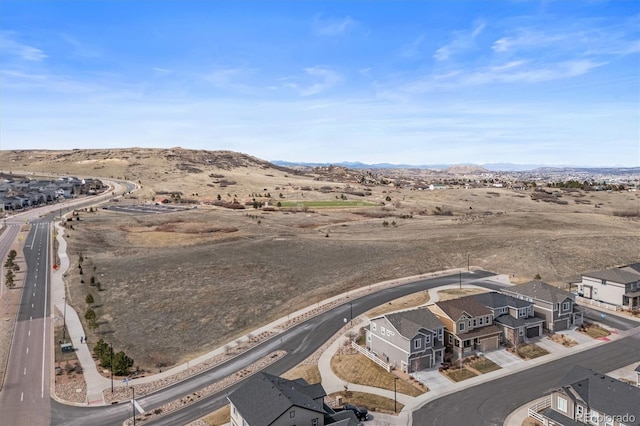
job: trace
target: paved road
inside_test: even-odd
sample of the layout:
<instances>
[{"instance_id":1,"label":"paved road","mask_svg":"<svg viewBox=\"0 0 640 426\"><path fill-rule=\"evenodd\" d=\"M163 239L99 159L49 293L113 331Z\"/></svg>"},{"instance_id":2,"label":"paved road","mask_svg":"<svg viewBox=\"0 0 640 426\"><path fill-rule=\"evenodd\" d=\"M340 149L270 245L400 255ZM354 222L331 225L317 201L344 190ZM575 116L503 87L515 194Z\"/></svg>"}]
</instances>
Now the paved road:
<instances>
[{"instance_id":1,"label":"paved road","mask_svg":"<svg viewBox=\"0 0 640 426\"><path fill-rule=\"evenodd\" d=\"M51 336L48 282L50 252L49 245L50 228L48 222L33 222L25 244L24 254L28 269L22 296L21 304L16 325L3 388L0 394L0 404L1 410L0 425L42 425L50 423L50 396L49 392L51 371Z\"/></svg>"},{"instance_id":2,"label":"paved road","mask_svg":"<svg viewBox=\"0 0 640 426\"><path fill-rule=\"evenodd\" d=\"M443 425L443 426L472 424L477 425L503 425L508 414L517 408L547 393L576 364L602 372L606 372L640 361L640 334L631 336L550 362L524 371L466 389L430 402L413 413L413 425Z\"/></svg>"},{"instance_id":3,"label":"paved road","mask_svg":"<svg viewBox=\"0 0 640 426\"><path fill-rule=\"evenodd\" d=\"M146 411L152 410L165 403L198 390L215 381L223 378L275 350L282 349L288 351L287 355L265 370L273 374L281 374L299 364L334 335L344 324L344 318L350 318L352 307L348 303L332 309L269 340L227 363L159 392L137 399ZM131 415L130 404L98 408L82 408L63 405L52 401L52 425L79 425L88 424L117 425ZM390 300L419 291L444 285L458 283L459 275L455 274L415 282L387 289L353 300L352 305L354 317ZM180 411L164 418L155 424L175 425L194 420L209 412L226 405L226 394L231 392L235 386L225 392L213 395L193 405L189 409ZM494 275L486 272L462 273L462 281L473 280ZM499 288L495 283L486 283L487 288Z\"/></svg>"}]
</instances>

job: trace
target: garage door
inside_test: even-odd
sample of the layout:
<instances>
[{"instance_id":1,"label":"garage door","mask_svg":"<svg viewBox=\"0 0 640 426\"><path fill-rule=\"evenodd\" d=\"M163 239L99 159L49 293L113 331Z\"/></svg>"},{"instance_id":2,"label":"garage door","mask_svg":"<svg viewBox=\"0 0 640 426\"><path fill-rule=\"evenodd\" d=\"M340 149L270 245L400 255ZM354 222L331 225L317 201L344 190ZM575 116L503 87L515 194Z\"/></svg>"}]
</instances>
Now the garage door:
<instances>
[{"instance_id":1,"label":"garage door","mask_svg":"<svg viewBox=\"0 0 640 426\"><path fill-rule=\"evenodd\" d=\"M497 349L499 344L498 341L498 336L490 338L484 339L479 341L479 346L480 350L484 352L492 350Z\"/></svg>"},{"instance_id":2,"label":"garage door","mask_svg":"<svg viewBox=\"0 0 640 426\"><path fill-rule=\"evenodd\" d=\"M540 334L540 327L536 326L537 327L532 327L527 329L526 332L526 336L527 338L538 337Z\"/></svg>"}]
</instances>

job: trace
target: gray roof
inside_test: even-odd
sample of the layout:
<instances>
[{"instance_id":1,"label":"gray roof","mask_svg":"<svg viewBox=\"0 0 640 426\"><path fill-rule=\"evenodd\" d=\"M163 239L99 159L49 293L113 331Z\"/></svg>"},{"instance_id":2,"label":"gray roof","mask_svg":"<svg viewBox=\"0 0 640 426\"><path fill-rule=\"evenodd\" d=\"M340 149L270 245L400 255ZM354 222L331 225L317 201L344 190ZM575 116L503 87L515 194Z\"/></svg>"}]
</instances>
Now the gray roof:
<instances>
[{"instance_id":1,"label":"gray roof","mask_svg":"<svg viewBox=\"0 0 640 426\"><path fill-rule=\"evenodd\" d=\"M493 309L501 307L524 308L532 305L534 303L519 299L512 296L496 292L490 292L488 293L482 293L471 296L478 300L486 306Z\"/></svg>"},{"instance_id":2,"label":"gray roof","mask_svg":"<svg viewBox=\"0 0 640 426\"><path fill-rule=\"evenodd\" d=\"M426 308L419 308L411 310L398 312L385 315L387 319L398 331L401 335L409 339L414 337L423 329L434 331L444 326L433 313Z\"/></svg>"},{"instance_id":3,"label":"gray roof","mask_svg":"<svg viewBox=\"0 0 640 426\"><path fill-rule=\"evenodd\" d=\"M300 407L317 412L323 415L327 413L323 408L323 399L317 401L313 399L325 397L326 393L320 384L310 385L302 379L290 380L261 372L248 379L243 385L228 396L228 398L238 410L244 419L251 425L269 425L286 412L293 406Z\"/></svg>"},{"instance_id":4,"label":"gray roof","mask_svg":"<svg viewBox=\"0 0 640 426\"><path fill-rule=\"evenodd\" d=\"M544 323L544 318L535 317L521 318L516 318L508 314L504 314L494 319L495 323L501 324L510 328L515 328L525 326L538 325L536 324Z\"/></svg>"},{"instance_id":5,"label":"gray roof","mask_svg":"<svg viewBox=\"0 0 640 426\"><path fill-rule=\"evenodd\" d=\"M621 268L622 269L627 270L631 272L635 272L634 271L640 274L640 263L634 263Z\"/></svg>"},{"instance_id":6,"label":"gray roof","mask_svg":"<svg viewBox=\"0 0 640 426\"><path fill-rule=\"evenodd\" d=\"M526 283L513 286L502 289L502 292L512 295L524 295L539 300L551 303L560 303L567 298L574 300L574 295L567 291L541 281L531 281Z\"/></svg>"},{"instance_id":7,"label":"gray roof","mask_svg":"<svg viewBox=\"0 0 640 426\"><path fill-rule=\"evenodd\" d=\"M640 363L635 369L636 372L640 373Z\"/></svg>"},{"instance_id":8,"label":"gray roof","mask_svg":"<svg viewBox=\"0 0 640 426\"><path fill-rule=\"evenodd\" d=\"M574 398L578 397L587 403L590 408L601 413L612 415L624 413L635 416L635 419L640 419L640 388L628 384L597 372L580 366L574 366L564 378L559 382L559 386L566 392L568 396Z\"/></svg>"},{"instance_id":9,"label":"gray roof","mask_svg":"<svg viewBox=\"0 0 640 426\"><path fill-rule=\"evenodd\" d=\"M556 411L551 408L547 408L541 413L546 417L554 421L558 424L564 426L584 426L585 423L575 421L569 417Z\"/></svg>"},{"instance_id":10,"label":"gray roof","mask_svg":"<svg viewBox=\"0 0 640 426\"><path fill-rule=\"evenodd\" d=\"M618 268L595 271L583 274L583 276L596 278L623 284L632 283L640 281L640 273L632 272Z\"/></svg>"},{"instance_id":11,"label":"gray roof","mask_svg":"<svg viewBox=\"0 0 640 426\"><path fill-rule=\"evenodd\" d=\"M444 311L452 320L457 321L465 312L472 317L475 317L492 314L491 310L478 300L473 295L437 302L434 304Z\"/></svg>"}]
</instances>

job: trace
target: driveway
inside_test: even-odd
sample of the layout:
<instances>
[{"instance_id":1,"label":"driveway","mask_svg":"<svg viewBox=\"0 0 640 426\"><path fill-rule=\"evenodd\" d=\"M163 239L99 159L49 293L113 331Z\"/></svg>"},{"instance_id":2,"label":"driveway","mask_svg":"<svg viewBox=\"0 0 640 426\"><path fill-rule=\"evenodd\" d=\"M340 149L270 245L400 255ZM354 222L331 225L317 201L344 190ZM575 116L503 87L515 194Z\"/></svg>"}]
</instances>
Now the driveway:
<instances>
[{"instance_id":1,"label":"driveway","mask_svg":"<svg viewBox=\"0 0 640 426\"><path fill-rule=\"evenodd\" d=\"M427 386L430 392L443 390L447 389L454 383L436 369L429 369L411 373L411 377L412 376Z\"/></svg>"},{"instance_id":2,"label":"driveway","mask_svg":"<svg viewBox=\"0 0 640 426\"><path fill-rule=\"evenodd\" d=\"M519 364L525 362L524 360L509 352L505 349L501 349L483 353L484 357L490 360L496 364L503 368Z\"/></svg>"}]
</instances>

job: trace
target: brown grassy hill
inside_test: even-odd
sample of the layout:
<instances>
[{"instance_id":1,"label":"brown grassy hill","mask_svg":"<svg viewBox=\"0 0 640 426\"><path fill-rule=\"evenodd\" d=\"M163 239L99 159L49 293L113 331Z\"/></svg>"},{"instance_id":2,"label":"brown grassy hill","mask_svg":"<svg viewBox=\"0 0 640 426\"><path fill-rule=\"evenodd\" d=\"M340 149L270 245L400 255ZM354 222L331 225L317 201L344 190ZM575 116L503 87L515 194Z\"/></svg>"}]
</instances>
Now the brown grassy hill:
<instances>
[{"instance_id":1,"label":"brown grassy hill","mask_svg":"<svg viewBox=\"0 0 640 426\"><path fill-rule=\"evenodd\" d=\"M102 337L130 354L142 368L152 368L159 363L171 365L218 346L273 319L337 293L383 280L456 267L479 266L494 272L512 275L516 282L531 280L538 272L544 280L561 286L581 272L640 261L640 222L637 214L622 215L618 212L636 212L640 203L640 193L549 190L542 198L531 191L514 191L504 188L456 189L423 192L390 185L378 176L370 176L363 185L357 172L340 168L320 168L300 174L239 153L192 151L177 148L164 150L138 149L77 151L40 151L0 152L0 169L90 176L123 177L141 182L144 190L119 204L132 203L170 191L179 191L187 198L250 199L258 193L297 207L235 210L204 205L196 209L154 215L126 214L100 209L96 212L80 212L80 219L68 224L69 253L72 264L67 276L71 302L81 313L86 308L85 295L92 292L100 326L96 333L88 333L93 342ZM321 200L335 205L304 207L301 203ZM351 208L336 207L344 199L357 202ZM79 253L84 256L84 276L78 273ZM89 284L92 274L101 284L101 291Z\"/></svg>"}]
</instances>

